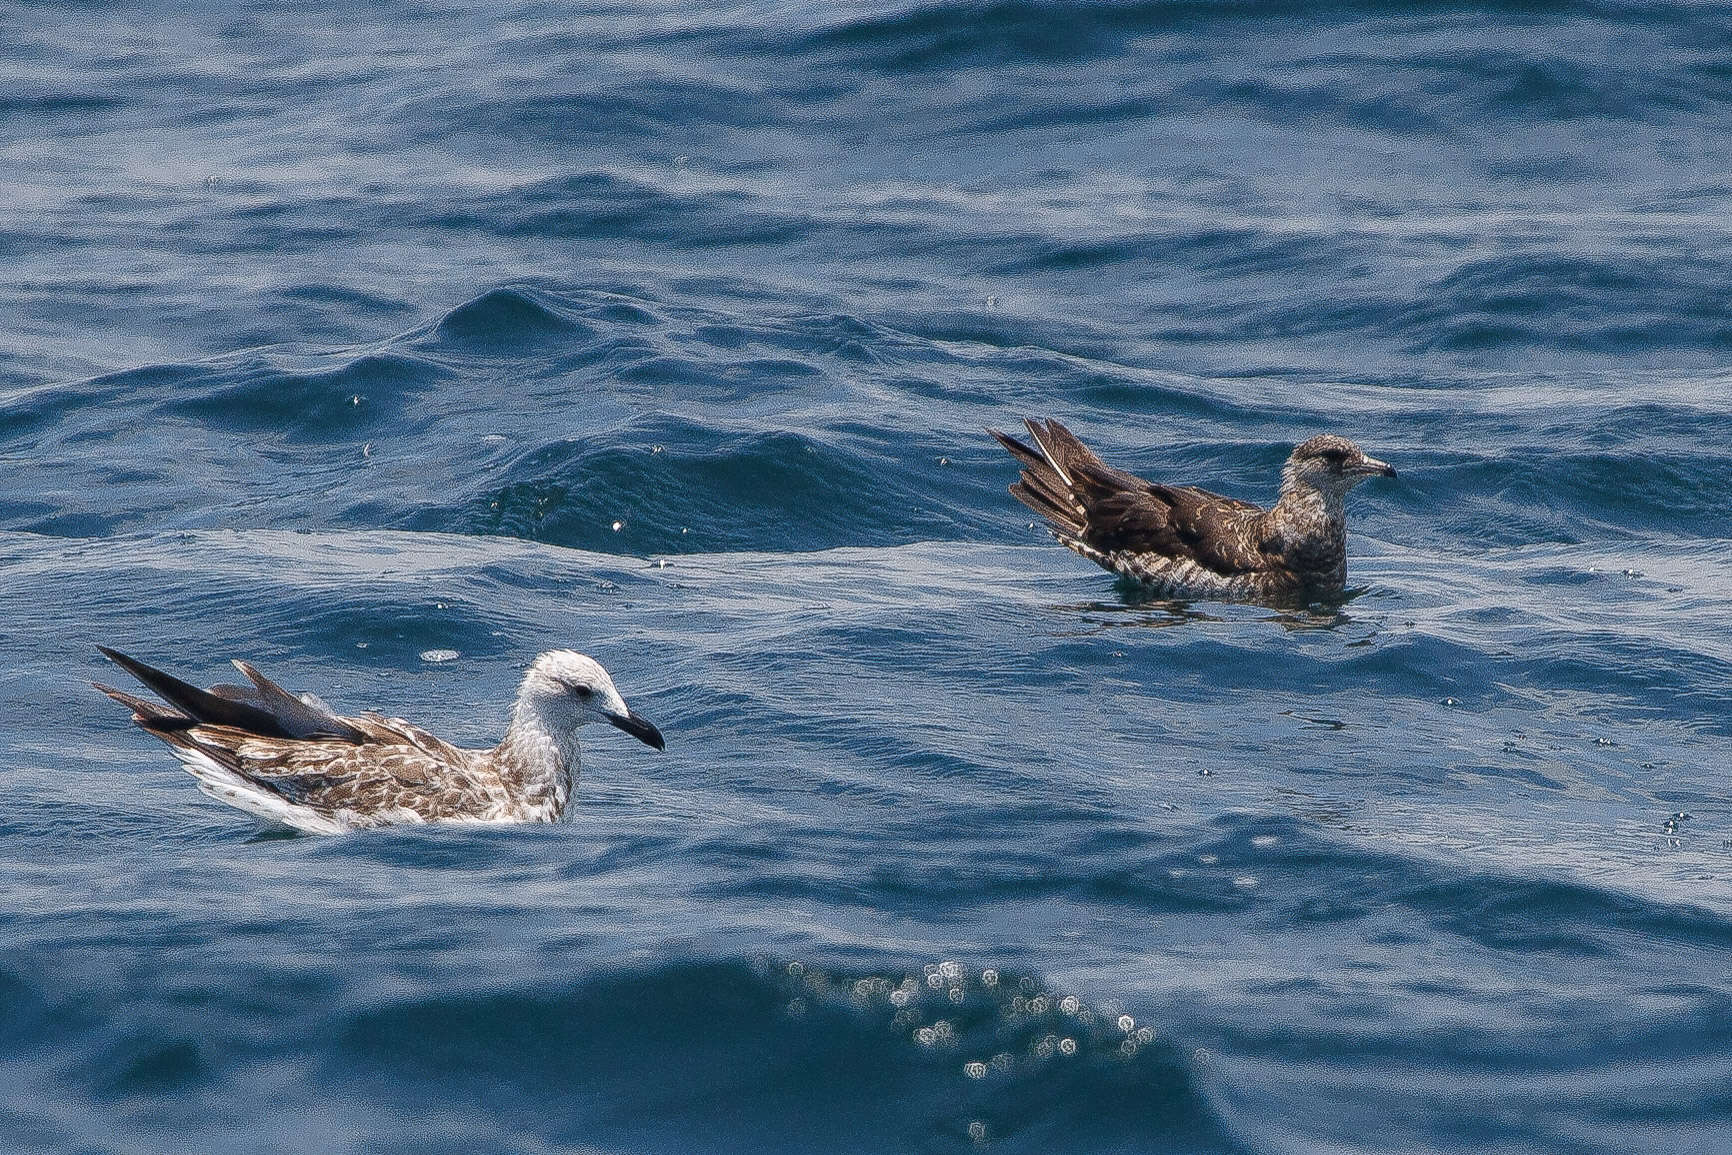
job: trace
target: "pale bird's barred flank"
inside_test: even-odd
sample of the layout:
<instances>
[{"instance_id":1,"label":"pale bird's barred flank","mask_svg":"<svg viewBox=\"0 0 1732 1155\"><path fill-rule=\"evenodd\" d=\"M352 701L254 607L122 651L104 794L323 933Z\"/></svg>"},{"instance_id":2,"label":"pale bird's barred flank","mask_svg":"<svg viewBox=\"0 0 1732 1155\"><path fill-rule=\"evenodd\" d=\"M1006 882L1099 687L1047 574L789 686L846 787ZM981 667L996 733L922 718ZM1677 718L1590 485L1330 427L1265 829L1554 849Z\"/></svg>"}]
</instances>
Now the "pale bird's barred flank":
<instances>
[{"instance_id":1,"label":"pale bird's barred flank","mask_svg":"<svg viewBox=\"0 0 1732 1155\"><path fill-rule=\"evenodd\" d=\"M459 748L406 721L370 712L353 717L338 716L314 696L290 694L243 661L234 662L251 686L217 685L207 692L108 648L100 651L160 696L167 706L96 682L96 688L132 710L135 723L168 744L205 793L267 823L315 833L424 822L501 823L554 822L564 814L579 774L578 727L590 721L605 721L659 750L665 745L657 727L627 708L606 671L592 659L573 651L549 651L537 657L523 680L507 731L499 746L486 750Z\"/></svg>"},{"instance_id":2,"label":"pale bird's barred flank","mask_svg":"<svg viewBox=\"0 0 1732 1155\"><path fill-rule=\"evenodd\" d=\"M1057 420L1027 420L1033 446L996 430L989 431L1022 465L1021 478L1009 491L1045 519L1061 543L1104 568L1147 585L1158 596L1293 604L1341 596L1346 580L1345 497L1351 489L1371 476L1396 477L1394 467L1368 456L1351 441L1325 433L1296 446L1285 465L1279 499L1270 510L1194 487L1157 484L1107 465Z\"/></svg>"}]
</instances>

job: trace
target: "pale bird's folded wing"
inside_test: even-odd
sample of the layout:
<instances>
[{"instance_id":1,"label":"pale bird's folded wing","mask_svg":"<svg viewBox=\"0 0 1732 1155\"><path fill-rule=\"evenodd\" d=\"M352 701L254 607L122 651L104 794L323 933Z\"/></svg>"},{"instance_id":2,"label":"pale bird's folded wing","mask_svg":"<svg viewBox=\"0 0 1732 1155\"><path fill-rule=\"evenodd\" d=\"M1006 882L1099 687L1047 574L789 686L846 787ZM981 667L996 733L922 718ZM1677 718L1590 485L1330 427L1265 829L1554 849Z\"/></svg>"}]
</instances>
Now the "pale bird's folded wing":
<instances>
[{"instance_id":1,"label":"pale bird's folded wing","mask_svg":"<svg viewBox=\"0 0 1732 1155\"><path fill-rule=\"evenodd\" d=\"M495 776L478 764L478 756L417 732L418 743L399 740L358 745L334 740L283 739L256 735L228 727L202 725L165 737L171 744L199 753L233 773L288 800L323 813L373 814L399 809L429 818L469 811L493 796ZM375 728L376 720L365 717L350 720L366 731Z\"/></svg>"},{"instance_id":2,"label":"pale bird's folded wing","mask_svg":"<svg viewBox=\"0 0 1732 1155\"><path fill-rule=\"evenodd\" d=\"M245 661L235 660L231 663L253 683L245 687L226 684L213 685L209 691L212 695L251 706L269 714L288 736L302 738L336 737L355 742L366 740L350 720L337 715L321 703L317 705L284 689Z\"/></svg>"}]
</instances>

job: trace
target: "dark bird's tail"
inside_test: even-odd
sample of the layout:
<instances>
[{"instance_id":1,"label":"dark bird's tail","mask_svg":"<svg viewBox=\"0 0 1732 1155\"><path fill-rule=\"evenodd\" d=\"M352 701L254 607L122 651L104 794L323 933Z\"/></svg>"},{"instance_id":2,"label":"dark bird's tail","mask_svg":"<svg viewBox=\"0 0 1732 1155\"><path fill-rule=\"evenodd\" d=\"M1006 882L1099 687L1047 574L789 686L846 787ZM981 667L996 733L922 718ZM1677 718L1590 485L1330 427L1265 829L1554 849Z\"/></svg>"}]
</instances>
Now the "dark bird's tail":
<instances>
[{"instance_id":1,"label":"dark bird's tail","mask_svg":"<svg viewBox=\"0 0 1732 1155\"><path fill-rule=\"evenodd\" d=\"M988 430L1023 467L1020 480L1009 487L1009 492L1030 509L1044 517L1061 540L1082 540L1089 522L1085 497L1101 486L1102 479L1118 474L1057 420L1026 419L1025 424L1034 442L1032 446L997 430Z\"/></svg>"}]
</instances>

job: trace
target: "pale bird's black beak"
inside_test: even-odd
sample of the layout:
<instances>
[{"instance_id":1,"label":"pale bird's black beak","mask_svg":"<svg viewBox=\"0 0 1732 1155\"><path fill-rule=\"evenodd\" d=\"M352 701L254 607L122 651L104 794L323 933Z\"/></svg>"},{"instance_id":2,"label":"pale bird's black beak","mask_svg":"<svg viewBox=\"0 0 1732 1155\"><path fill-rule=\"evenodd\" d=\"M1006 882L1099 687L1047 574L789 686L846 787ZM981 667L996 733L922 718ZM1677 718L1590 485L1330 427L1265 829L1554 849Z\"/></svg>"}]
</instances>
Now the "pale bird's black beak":
<instances>
[{"instance_id":1,"label":"pale bird's black beak","mask_svg":"<svg viewBox=\"0 0 1732 1155\"><path fill-rule=\"evenodd\" d=\"M665 749L665 740L656 726L640 715L628 710L624 716L607 715L606 720L615 727L660 751Z\"/></svg>"}]
</instances>

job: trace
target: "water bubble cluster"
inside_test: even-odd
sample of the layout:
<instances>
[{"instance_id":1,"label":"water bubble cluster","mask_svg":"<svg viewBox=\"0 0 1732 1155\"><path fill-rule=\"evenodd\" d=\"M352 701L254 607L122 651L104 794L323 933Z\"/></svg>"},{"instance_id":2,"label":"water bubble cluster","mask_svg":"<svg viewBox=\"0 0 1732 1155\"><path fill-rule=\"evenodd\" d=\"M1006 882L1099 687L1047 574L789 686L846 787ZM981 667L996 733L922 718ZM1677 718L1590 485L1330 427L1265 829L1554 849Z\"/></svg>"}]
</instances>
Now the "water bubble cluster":
<instances>
[{"instance_id":1,"label":"water bubble cluster","mask_svg":"<svg viewBox=\"0 0 1732 1155\"><path fill-rule=\"evenodd\" d=\"M794 960L777 967L789 988L782 1003L790 1017L805 1017L825 1005L850 1007L869 1022L876 1020L920 1051L950 1055L950 1071L973 1083L1037 1073L1044 1065L1088 1058L1128 1061L1157 1037L1155 1031L1114 1003L1092 1006L1076 993L1052 990L1032 975L1006 975L997 968L973 969L955 960L942 960L899 975L836 976Z\"/></svg>"}]
</instances>

